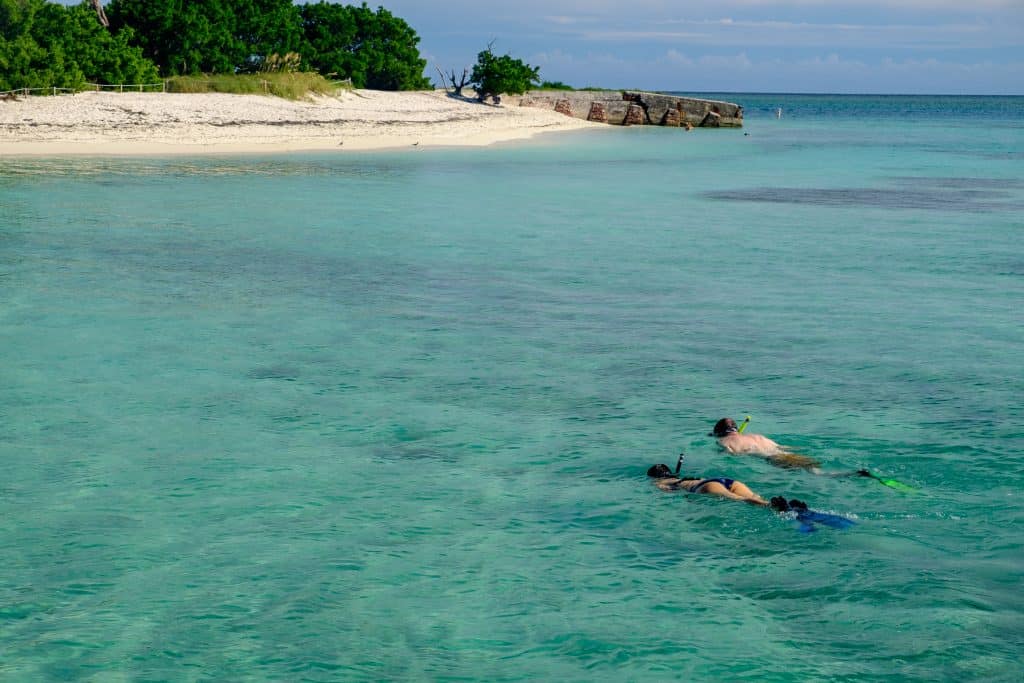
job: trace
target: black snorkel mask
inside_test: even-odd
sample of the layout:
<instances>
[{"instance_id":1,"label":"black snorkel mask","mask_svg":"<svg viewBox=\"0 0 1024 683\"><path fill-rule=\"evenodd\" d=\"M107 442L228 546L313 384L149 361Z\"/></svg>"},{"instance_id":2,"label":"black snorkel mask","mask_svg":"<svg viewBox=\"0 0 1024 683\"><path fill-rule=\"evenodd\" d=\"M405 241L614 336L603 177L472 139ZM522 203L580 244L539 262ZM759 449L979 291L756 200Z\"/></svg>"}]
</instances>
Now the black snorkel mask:
<instances>
[{"instance_id":1,"label":"black snorkel mask","mask_svg":"<svg viewBox=\"0 0 1024 683\"><path fill-rule=\"evenodd\" d=\"M681 452L676 464L674 474L671 468L667 465L663 463L651 466L647 472L647 476L659 479L670 478L674 476L678 478L682 463L685 455Z\"/></svg>"}]
</instances>

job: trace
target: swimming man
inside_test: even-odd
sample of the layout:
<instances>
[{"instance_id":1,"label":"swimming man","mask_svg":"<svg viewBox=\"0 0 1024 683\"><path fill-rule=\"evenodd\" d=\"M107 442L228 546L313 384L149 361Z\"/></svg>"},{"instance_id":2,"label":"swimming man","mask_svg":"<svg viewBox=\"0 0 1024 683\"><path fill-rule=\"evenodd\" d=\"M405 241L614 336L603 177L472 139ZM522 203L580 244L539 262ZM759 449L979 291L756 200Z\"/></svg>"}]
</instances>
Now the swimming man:
<instances>
[{"instance_id":1,"label":"swimming man","mask_svg":"<svg viewBox=\"0 0 1024 683\"><path fill-rule=\"evenodd\" d=\"M733 418L724 417L717 422L709 436L714 436L722 448L732 454L754 455L766 458L771 464L786 468L800 468L819 473L820 463L811 458L790 452L784 447L772 440L760 434L740 433Z\"/></svg>"}]
</instances>

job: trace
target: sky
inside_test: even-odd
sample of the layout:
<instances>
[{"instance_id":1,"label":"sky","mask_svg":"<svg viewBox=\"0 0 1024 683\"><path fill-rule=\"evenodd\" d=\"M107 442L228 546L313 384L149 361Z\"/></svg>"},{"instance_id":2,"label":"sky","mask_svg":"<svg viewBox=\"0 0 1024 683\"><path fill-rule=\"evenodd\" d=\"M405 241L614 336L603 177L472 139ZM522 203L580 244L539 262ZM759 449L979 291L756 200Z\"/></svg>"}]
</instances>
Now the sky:
<instances>
[{"instance_id":1,"label":"sky","mask_svg":"<svg viewBox=\"0 0 1024 683\"><path fill-rule=\"evenodd\" d=\"M1024 95L1024 0L366 0L372 8L382 6L411 25L419 35L421 55L429 62L425 75L439 82L436 68L461 73L491 41L497 54L509 54L539 68L541 79L575 86L695 92L839 93Z\"/></svg>"},{"instance_id":2,"label":"sky","mask_svg":"<svg viewBox=\"0 0 1024 683\"><path fill-rule=\"evenodd\" d=\"M427 75L439 81L435 67L461 73L492 40L495 53L512 55L540 68L541 80L560 81L573 86L700 92L866 93L911 94L1024 94L1024 0L624 0L612 1L522 0L367 0L371 7L381 6L405 20L419 33L421 54L429 63Z\"/></svg>"}]
</instances>

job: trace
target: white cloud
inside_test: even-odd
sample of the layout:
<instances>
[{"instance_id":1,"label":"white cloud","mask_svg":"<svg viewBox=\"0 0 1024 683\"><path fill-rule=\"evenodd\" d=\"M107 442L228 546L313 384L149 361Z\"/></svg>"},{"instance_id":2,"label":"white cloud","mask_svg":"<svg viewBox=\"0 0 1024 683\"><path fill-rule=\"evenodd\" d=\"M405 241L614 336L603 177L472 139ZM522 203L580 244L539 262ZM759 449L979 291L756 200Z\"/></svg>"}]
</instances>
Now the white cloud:
<instances>
[{"instance_id":1,"label":"white cloud","mask_svg":"<svg viewBox=\"0 0 1024 683\"><path fill-rule=\"evenodd\" d=\"M940 25L824 23L769 21L742 21L728 20L663 20L647 28L615 29L581 29L574 34L579 39L596 42L688 42L720 46L771 47L822 47L926 49L986 49L1020 46L1024 41L1017 27L977 23L944 24ZM667 27L680 27L674 31Z\"/></svg>"},{"instance_id":2,"label":"white cloud","mask_svg":"<svg viewBox=\"0 0 1024 683\"><path fill-rule=\"evenodd\" d=\"M698 67L719 70L729 70L733 71L742 70L749 70L755 65L744 52L739 54L723 56L717 55L705 55L698 59Z\"/></svg>"},{"instance_id":3,"label":"white cloud","mask_svg":"<svg viewBox=\"0 0 1024 683\"><path fill-rule=\"evenodd\" d=\"M641 30L631 31L624 31L609 30L605 31L588 31L580 34L581 39L598 42L671 41L685 40L690 41L707 41L713 38L711 34L694 32Z\"/></svg>"},{"instance_id":4,"label":"white cloud","mask_svg":"<svg viewBox=\"0 0 1024 683\"><path fill-rule=\"evenodd\" d=\"M722 0L721 6L751 7L777 9L788 7L826 7L838 10L877 7L892 11L907 10L924 10L928 11L945 10L962 11L966 9L976 10L981 9L995 10L1002 9L1020 9L1019 0L973 0L965 7L963 0L844 0L782 0Z\"/></svg>"},{"instance_id":5,"label":"white cloud","mask_svg":"<svg viewBox=\"0 0 1024 683\"><path fill-rule=\"evenodd\" d=\"M589 23L596 21L593 17L587 17L563 15L551 15L543 17L543 20L551 24L566 26Z\"/></svg>"},{"instance_id":6,"label":"white cloud","mask_svg":"<svg viewBox=\"0 0 1024 683\"><path fill-rule=\"evenodd\" d=\"M685 67L689 68L695 66L696 62L686 55L673 48L667 51L662 59L665 62L672 66Z\"/></svg>"},{"instance_id":7,"label":"white cloud","mask_svg":"<svg viewBox=\"0 0 1024 683\"><path fill-rule=\"evenodd\" d=\"M683 4L676 0L589 0L585 4L575 0L518 0L514 5L514 15L525 18L551 16L578 17L615 17L622 19L669 15L705 16L717 14L778 13L804 10L825 11L835 15L877 14L880 9L891 14L904 12L969 14L981 12L1020 11L1024 8L1019 0L893 0L690 0ZM506 14L505 3L483 3L476 0L431 0L429 10L440 15L457 17L466 14L498 16ZM389 0L388 9L402 16L400 10L423 3L423 0Z\"/></svg>"},{"instance_id":8,"label":"white cloud","mask_svg":"<svg viewBox=\"0 0 1024 683\"><path fill-rule=\"evenodd\" d=\"M937 59L905 59L887 58L871 61L845 56L839 52L829 52L798 60L785 60L775 57L755 59L743 52L730 55L688 54L676 49L669 49L651 62L634 61L619 68L644 75L644 80L635 86L655 90L685 90L693 92L833 92L866 93L895 92L910 94L977 94L1020 93L1017 76L1024 71L1024 63L999 64L991 62L963 63ZM570 76L561 79L572 81Z\"/></svg>"}]
</instances>

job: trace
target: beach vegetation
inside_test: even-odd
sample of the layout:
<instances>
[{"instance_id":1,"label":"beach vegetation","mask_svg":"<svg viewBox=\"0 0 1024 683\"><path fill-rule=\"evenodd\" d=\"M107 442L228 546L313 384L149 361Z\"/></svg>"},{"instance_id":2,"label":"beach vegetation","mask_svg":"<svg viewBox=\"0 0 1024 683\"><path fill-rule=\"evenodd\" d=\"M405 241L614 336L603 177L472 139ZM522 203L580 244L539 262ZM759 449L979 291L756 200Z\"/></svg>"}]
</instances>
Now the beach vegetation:
<instances>
[{"instance_id":1,"label":"beach vegetation","mask_svg":"<svg viewBox=\"0 0 1024 683\"><path fill-rule=\"evenodd\" d=\"M298 8L289 0L207 0L203 2L174 3L161 0L112 0L105 8L115 34L131 28L133 41L158 67L162 75L169 76L208 73L256 72L267 55L298 51L303 40Z\"/></svg>"},{"instance_id":2,"label":"beach vegetation","mask_svg":"<svg viewBox=\"0 0 1024 683\"><path fill-rule=\"evenodd\" d=\"M417 90L431 87L430 81L422 75L427 64L418 51L419 36L405 21L382 8L373 11L367 4L345 5L322 1L295 6L291 0L210 0L188 3L169 3L162 0L112 0L106 9L114 31L133 30L135 43L156 63L164 76L255 73L278 69L314 71L331 78L350 79L355 87L385 90ZM267 62L274 56L292 55L289 64Z\"/></svg>"},{"instance_id":3,"label":"beach vegetation","mask_svg":"<svg viewBox=\"0 0 1024 683\"><path fill-rule=\"evenodd\" d=\"M95 10L86 3L71 7L41 0L0 0L0 91L24 88L59 88L82 89L87 83L110 84L135 83L151 83L160 80L156 68L131 41L133 35L130 31L115 35L106 30L98 20Z\"/></svg>"},{"instance_id":4,"label":"beach vegetation","mask_svg":"<svg viewBox=\"0 0 1024 683\"><path fill-rule=\"evenodd\" d=\"M45 49L35 40L32 31L35 15L44 4L40 2L13 0L0 0L0 90L10 90L16 88L50 86L49 81L58 75L53 71L63 72L62 55L47 56Z\"/></svg>"},{"instance_id":5,"label":"beach vegetation","mask_svg":"<svg viewBox=\"0 0 1024 683\"><path fill-rule=\"evenodd\" d=\"M350 78L354 87L381 90L420 90L432 87L431 81L423 75L427 62L421 58L418 47L419 37L409 24L382 7L374 11L364 2L361 6L349 6L321 1L303 5L299 8L304 36L302 51L305 63L310 68L323 74L334 74L342 78Z\"/></svg>"},{"instance_id":6,"label":"beach vegetation","mask_svg":"<svg viewBox=\"0 0 1024 683\"><path fill-rule=\"evenodd\" d=\"M574 87L559 81L543 81L538 87L539 90L544 90L576 91Z\"/></svg>"},{"instance_id":7,"label":"beach vegetation","mask_svg":"<svg viewBox=\"0 0 1024 683\"><path fill-rule=\"evenodd\" d=\"M521 94L532 88L539 80L539 69L509 55L498 56L493 53L493 41L485 50L478 53L477 63L473 67L470 81L477 91L478 98L482 103L489 97L496 100L502 94Z\"/></svg>"},{"instance_id":8,"label":"beach vegetation","mask_svg":"<svg viewBox=\"0 0 1024 683\"><path fill-rule=\"evenodd\" d=\"M280 71L255 74L222 74L175 76L166 81L167 92L189 93L266 94L294 100L307 99L315 95L330 96L344 89L350 89L351 85L346 82L330 81L319 74L311 72Z\"/></svg>"},{"instance_id":9,"label":"beach vegetation","mask_svg":"<svg viewBox=\"0 0 1024 683\"><path fill-rule=\"evenodd\" d=\"M265 57L259 67L259 73L291 73L299 71L301 66L301 57L298 53L290 52L283 55L279 55L275 53Z\"/></svg>"},{"instance_id":10,"label":"beach vegetation","mask_svg":"<svg viewBox=\"0 0 1024 683\"><path fill-rule=\"evenodd\" d=\"M88 84L144 84L159 81L161 77L313 72L324 75L323 83L311 78L305 85L273 82L270 89L292 93L330 87L330 80L348 80L354 87L387 90L419 90L433 87L423 73L427 63L419 54L417 34L405 21L382 8L373 11L366 3L352 6L325 2L297 5L290 0L209 0L179 3L162 0L112 0L104 7L99 1L86 1L73 7L46 0L0 0L0 90L27 88L81 89ZM194 85L175 84L181 87L227 87L233 92L250 90L251 82L198 77Z\"/></svg>"}]
</instances>

